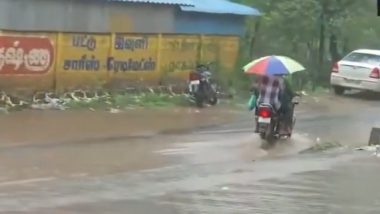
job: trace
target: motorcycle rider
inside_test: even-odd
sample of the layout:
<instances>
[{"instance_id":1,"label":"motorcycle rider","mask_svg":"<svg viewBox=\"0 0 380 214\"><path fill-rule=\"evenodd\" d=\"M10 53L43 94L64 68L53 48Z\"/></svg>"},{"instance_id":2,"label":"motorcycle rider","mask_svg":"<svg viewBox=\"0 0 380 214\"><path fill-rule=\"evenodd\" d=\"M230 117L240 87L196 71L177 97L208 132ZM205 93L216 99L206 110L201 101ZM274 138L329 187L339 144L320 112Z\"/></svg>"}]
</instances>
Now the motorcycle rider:
<instances>
[{"instance_id":1,"label":"motorcycle rider","mask_svg":"<svg viewBox=\"0 0 380 214\"><path fill-rule=\"evenodd\" d=\"M256 96L257 99L259 95L259 90L260 80L259 78L256 78L252 84L250 90L251 93Z\"/></svg>"},{"instance_id":2,"label":"motorcycle rider","mask_svg":"<svg viewBox=\"0 0 380 214\"><path fill-rule=\"evenodd\" d=\"M281 88L283 88L283 80L278 76L269 76L268 75L260 77L258 85L258 93L259 95L256 104L256 109L255 113L256 117L256 129L255 131L257 134L258 130L257 122L258 116L258 109L257 107L264 103L270 104L274 109L277 113L280 110L281 104L280 96Z\"/></svg>"},{"instance_id":3,"label":"motorcycle rider","mask_svg":"<svg viewBox=\"0 0 380 214\"><path fill-rule=\"evenodd\" d=\"M257 108L260 104L264 103L268 103L273 107L276 112L283 114L283 119L284 124L280 128L280 134L286 134L290 132L290 126L292 122L293 112L293 107L291 104L292 100L295 95L293 91L289 82L281 75L275 75L273 76L262 76L260 80L258 87L258 91L259 95L257 101L256 112L255 110L256 120L257 120L258 113ZM255 132L258 133L258 126L256 126Z\"/></svg>"}]
</instances>

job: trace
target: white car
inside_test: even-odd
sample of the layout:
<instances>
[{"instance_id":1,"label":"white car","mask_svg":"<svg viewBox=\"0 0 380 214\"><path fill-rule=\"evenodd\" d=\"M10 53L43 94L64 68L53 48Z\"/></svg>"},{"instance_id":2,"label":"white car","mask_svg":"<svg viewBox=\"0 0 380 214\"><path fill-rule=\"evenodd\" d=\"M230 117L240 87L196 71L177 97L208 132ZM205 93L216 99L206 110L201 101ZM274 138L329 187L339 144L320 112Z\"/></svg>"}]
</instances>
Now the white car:
<instances>
[{"instance_id":1,"label":"white car","mask_svg":"<svg viewBox=\"0 0 380 214\"><path fill-rule=\"evenodd\" d=\"M375 92L380 92L380 50L359 49L361 50L356 50L350 53L346 56L340 61L334 64L332 70L330 82L336 94L341 95L347 90L352 89L356 89Z\"/></svg>"}]
</instances>

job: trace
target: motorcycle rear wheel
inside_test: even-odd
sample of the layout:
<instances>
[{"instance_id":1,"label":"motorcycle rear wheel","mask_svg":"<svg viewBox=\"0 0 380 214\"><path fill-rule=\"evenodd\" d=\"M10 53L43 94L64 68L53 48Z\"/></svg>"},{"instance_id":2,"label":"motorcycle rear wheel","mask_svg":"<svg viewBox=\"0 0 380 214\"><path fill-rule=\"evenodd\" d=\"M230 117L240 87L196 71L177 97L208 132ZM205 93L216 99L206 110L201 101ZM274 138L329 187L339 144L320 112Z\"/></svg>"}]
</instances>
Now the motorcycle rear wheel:
<instances>
[{"instance_id":1,"label":"motorcycle rear wheel","mask_svg":"<svg viewBox=\"0 0 380 214\"><path fill-rule=\"evenodd\" d=\"M275 135L275 126L272 121L272 124L271 122L270 126L266 132L262 133L260 133L260 137L263 141L261 147L264 149L268 149L273 146L275 145L277 139Z\"/></svg>"}]
</instances>

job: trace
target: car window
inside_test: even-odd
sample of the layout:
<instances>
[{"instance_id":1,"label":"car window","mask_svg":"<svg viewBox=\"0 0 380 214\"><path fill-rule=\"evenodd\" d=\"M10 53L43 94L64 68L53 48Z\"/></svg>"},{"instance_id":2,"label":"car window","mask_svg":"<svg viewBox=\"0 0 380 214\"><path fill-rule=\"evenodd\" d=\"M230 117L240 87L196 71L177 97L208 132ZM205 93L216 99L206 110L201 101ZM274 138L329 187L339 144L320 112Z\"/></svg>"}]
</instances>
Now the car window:
<instances>
[{"instance_id":1,"label":"car window","mask_svg":"<svg viewBox=\"0 0 380 214\"><path fill-rule=\"evenodd\" d=\"M348 61L355 62L365 63L373 65L379 65L380 63L380 56L378 55L369 54L361 53L352 53L343 58L344 61Z\"/></svg>"}]
</instances>

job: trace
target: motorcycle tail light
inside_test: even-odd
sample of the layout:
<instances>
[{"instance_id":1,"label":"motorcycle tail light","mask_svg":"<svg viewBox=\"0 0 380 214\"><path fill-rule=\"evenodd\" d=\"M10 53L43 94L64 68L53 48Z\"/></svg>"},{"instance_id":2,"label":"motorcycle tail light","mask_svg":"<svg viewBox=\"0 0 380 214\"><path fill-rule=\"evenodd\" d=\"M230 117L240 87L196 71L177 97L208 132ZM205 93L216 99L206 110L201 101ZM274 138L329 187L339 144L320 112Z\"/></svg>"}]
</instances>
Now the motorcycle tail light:
<instances>
[{"instance_id":1,"label":"motorcycle tail light","mask_svg":"<svg viewBox=\"0 0 380 214\"><path fill-rule=\"evenodd\" d=\"M272 112L270 108L266 107L260 107L258 113L259 116L265 118L270 118L272 114Z\"/></svg>"},{"instance_id":2,"label":"motorcycle tail light","mask_svg":"<svg viewBox=\"0 0 380 214\"><path fill-rule=\"evenodd\" d=\"M190 72L189 76L189 80L192 81L196 80L200 80L199 74L198 74L195 72Z\"/></svg>"}]
</instances>

